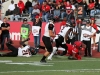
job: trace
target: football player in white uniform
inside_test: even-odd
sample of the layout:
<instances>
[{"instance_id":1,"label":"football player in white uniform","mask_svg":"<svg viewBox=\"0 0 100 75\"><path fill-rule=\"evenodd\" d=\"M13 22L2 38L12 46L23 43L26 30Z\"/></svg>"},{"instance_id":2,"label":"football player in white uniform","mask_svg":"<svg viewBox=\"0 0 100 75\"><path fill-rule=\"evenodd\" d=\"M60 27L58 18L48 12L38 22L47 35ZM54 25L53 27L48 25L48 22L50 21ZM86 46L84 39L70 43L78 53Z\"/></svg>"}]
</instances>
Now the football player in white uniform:
<instances>
[{"instance_id":1,"label":"football player in white uniform","mask_svg":"<svg viewBox=\"0 0 100 75\"><path fill-rule=\"evenodd\" d=\"M22 45L24 46L22 47L17 48L12 45L12 41L10 40L6 43L6 47L7 46L10 51L11 49L11 52L4 54L0 54L0 56L5 57L17 57L18 56L29 57L34 54L34 48L30 47L29 45L25 45L24 42L28 41L29 39L26 40L21 42L21 46Z\"/></svg>"},{"instance_id":2,"label":"football player in white uniform","mask_svg":"<svg viewBox=\"0 0 100 75\"><path fill-rule=\"evenodd\" d=\"M45 63L46 63L46 60L45 60L48 55L53 51L53 49L51 41L51 37L55 37L54 29L54 25L53 20L54 19L50 18L48 23L46 24L43 37L42 36L42 40L47 50L46 51L44 54L44 55L40 61L40 62Z\"/></svg>"},{"instance_id":3,"label":"football player in white uniform","mask_svg":"<svg viewBox=\"0 0 100 75\"><path fill-rule=\"evenodd\" d=\"M50 60L52 60L52 56L55 54L58 49L59 46L60 48L60 46L65 49L61 55L61 56L66 54L67 52L68 47L66 45L66 41L68 37L69 32L73 30L72 29L69 25L71 24L67 24L66 26L63 26L63 29L62 27L59 33L58 33L54 39L55 43L56 43L56 47L53 47L53 51L47 59Z\"/></svg>"}]
</instances>

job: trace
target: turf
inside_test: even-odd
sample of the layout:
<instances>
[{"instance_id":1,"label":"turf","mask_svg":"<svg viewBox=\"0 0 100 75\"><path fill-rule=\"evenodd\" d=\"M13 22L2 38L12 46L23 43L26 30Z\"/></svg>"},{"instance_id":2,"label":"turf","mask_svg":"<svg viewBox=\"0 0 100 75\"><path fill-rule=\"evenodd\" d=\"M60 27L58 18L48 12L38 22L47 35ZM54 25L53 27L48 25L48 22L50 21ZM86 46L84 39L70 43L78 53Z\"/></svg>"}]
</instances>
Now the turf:
<instances>
[{"instance_id":1,"label":"turf","mask_svg":"<svg viewBox=\"0 0 100 75\"><path fill-rule=\"evenodd\" d=\"M47 61L47 63L41 63L39 62L42 57L42 55L34 55L36 56L28 57L0 57L0 75L100 75L100 59L98 58L87 58L89 57L84 58L81 60L69 60L68 61L67 56L54 56L52 61Z\"/></svg>"}]
</instances>

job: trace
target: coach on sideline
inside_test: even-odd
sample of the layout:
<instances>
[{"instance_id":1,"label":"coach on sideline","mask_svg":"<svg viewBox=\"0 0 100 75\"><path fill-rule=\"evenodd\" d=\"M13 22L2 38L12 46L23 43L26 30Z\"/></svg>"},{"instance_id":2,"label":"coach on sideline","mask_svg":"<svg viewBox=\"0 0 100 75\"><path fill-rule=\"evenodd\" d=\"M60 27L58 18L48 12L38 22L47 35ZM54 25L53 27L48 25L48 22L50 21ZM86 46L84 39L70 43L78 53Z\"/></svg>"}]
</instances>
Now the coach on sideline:
<instances>
[{"instance_id":1,"label":"coach on sideline","mask_svg":"<svg viewBox=\"0 0 100 75\"><path fill-rule=\"evenodd\" d=\"M8 42L8 39L10 39L10 32L9 34L10 25L7 21L7 18L5 17L2 24L1 25L2 32L1 37L2 41L1 44L1 49L4 50L4 45L6 37Z\"/></svg>"},{"instance_id":2,"label":"coach on sideline","mask_svg":"<svg viewBox=\"0 0 100 75\"><path fill-rule=\"evenodd\" d=\"M85 53L84 57L87 57L87 53L88 51L88 56L91 57L92 56L91 49L91 39L96 32L96 31L90 24L90 20L88 20L87 19L86 24L85 26L81 26L82 30L81 39L86 46Z\"/></svg>"}]
</instances>

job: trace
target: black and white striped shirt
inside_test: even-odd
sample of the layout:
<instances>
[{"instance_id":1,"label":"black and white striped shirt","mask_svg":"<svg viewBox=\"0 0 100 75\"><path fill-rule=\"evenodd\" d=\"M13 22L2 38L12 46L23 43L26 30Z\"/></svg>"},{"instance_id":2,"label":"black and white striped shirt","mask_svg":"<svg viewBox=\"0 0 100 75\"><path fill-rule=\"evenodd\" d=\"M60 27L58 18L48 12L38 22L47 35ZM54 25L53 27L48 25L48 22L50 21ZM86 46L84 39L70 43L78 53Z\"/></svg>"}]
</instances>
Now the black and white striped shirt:
<instances>
[{"instance_id":1,"label":"black and white striped shirt","mask_svg":"<svg viewBox=\"0 0 100 75\"><path fill-rule=\"evenodd\" d=\"M78 27L76 25L74 28L73 26L73 31L70 32L68 36L69 36L69 39L73 39L76 35L72 32L74 32L78 34Z\"/></svg>"}]
</instances>

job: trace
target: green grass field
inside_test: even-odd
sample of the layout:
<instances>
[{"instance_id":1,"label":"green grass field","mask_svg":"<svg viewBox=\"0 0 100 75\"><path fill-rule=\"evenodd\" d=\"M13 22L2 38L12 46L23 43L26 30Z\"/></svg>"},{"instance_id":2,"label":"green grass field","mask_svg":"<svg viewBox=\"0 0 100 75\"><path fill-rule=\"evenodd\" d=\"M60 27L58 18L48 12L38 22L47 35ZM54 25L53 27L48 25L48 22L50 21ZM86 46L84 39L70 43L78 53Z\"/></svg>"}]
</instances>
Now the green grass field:
<instances>
[{"instance_id":1,"label":"green grass field","mask_svg":"<svg viewBox=\"0 0 100 75\"><path fill-rule=\"evenodd\" d=\"M27 57L0 57L0 75L100 75L100 59L98 58L84 58L81 60L68 60L66 56L54 56L52 61L47 61L47 63L41 63L39 62L42 56L43 55L35 55L37 56Z\"/></svg>"}]
</instances>

